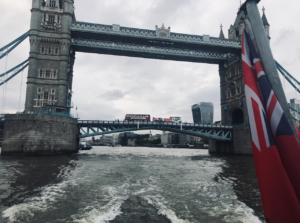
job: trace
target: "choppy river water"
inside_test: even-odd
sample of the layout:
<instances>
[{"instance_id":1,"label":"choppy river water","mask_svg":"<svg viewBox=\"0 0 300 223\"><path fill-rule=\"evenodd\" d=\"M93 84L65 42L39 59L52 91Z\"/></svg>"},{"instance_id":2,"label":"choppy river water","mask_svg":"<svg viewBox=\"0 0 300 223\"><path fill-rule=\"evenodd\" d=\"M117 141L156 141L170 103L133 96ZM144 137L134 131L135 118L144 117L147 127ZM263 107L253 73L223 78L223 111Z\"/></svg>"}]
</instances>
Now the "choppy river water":
<instances>
[{"instance_id":1,"label":"choppy river water","mask_svg":"<svg viewBox=\"0 0 300 223\"><path fill-rule=\"evenodd\" d=\"M71 222L82 223L119 223L123 222L134 223L153 222L162 223L166 222L181 223L216 223L220 222L239 223L251 223L264 222L262 205L252 157L228 156L214 156L209 154L207 150L186 149L123 147L95 147L89 151L81 151L77 154L65 156L39 157L6 157L0 156L0 223L67 223Z\"/></svg>"}]
</instances>

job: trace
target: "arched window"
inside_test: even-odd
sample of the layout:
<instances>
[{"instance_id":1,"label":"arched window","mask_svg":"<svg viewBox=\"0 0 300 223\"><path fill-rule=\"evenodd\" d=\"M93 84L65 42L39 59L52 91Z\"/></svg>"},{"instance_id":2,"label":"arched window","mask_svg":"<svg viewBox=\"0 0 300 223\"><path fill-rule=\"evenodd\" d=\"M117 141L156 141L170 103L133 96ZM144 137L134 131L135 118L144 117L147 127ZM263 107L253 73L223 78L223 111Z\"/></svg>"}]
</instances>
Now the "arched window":
<instances>
[{"instance_id":1,"label":"arched window","mask_svg":"<svg viewBox=\"0 0 300 223\"><path fill-rule=\"evenodd\" d=\"M244 123L243 111L240 109L235 110L232 114L232 125L239 125Z\"/></svg>"}]
</instances>

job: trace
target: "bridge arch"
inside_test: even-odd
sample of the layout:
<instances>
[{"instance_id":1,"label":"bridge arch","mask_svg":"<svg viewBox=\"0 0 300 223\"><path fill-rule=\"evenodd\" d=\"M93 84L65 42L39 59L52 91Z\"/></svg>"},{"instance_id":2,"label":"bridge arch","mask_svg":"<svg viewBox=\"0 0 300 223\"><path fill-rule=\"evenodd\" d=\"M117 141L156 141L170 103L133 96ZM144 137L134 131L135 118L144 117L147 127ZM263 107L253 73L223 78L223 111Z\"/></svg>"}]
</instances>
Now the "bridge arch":
<instances>
[{"instance_id":1,"label":"bridge arch","mask_svg":"<svg viewBox=\"0 0 300 223\"><path fill-rule=\"evenodd\" d=\"M244 123L244 117L243 110L239 108L234 110L233 109L232 116L232 125L240 125Z\"/></svg>"}]
</instances>

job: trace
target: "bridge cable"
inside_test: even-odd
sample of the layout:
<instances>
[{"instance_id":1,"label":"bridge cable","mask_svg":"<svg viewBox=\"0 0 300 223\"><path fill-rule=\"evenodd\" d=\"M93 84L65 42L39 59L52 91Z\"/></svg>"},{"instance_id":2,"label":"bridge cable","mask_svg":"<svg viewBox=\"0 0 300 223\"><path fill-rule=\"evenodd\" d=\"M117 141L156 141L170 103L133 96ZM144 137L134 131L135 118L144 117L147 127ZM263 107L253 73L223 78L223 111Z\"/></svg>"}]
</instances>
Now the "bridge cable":
<instances>
[{"instance_id":1,"label":"bridge cable","mask_svg":"<svg viewBox=\"0 0 300 223\"><path fill-rule=\"evenodd\" d=\"M6 83L14 77L25 69L29 64L29 62L25 64L21 67L18 67L18 68L14 70L13 74L5 80L1 82L0 81L0 86Z\"/></svg>"},{"instance_id":2,"label":"bridge cable","mask_svg":"<svg viewBox=\"0 0 300 223\"><path fill-rule=\"evenodd\" d=\"M4 100L3 113L5 113L6 98L7 88L7 84L8 86L7 81L5 85L4 84L5 89ZM8 55L7 53L6 61L6 65L5 70L7 70L7 65Z\"/></svg>"},{"instance_id":3,"label":"bridge cable","mask_svg":"<svg viewBox=\"0 0 300 223\"><path fill-rule=\"evenodd\" d=\"M1 100L1 108L2 110L0 112L4 114L5 108L4 110L5 105L5 101L4 103L5 99L4 101L6 91L5 86L4 84L3 89ZM6 60L5 67L5 71L4 75L1 75L0 76L1 77L3 76L4 80L7 73L7 68L8 54L6 54Z\"/></svg>"},{"instance_id":4,"label":"bridge cable","mask_svg":"<svg viewBox=\"0 0 300 223\"><path fill-rule=\"evenodd\" d=\"M22 89L23 76L24 70L22 70L21 81L20 91L19 100L19 104L18 111L20 111L21 95Z\"/></svg>"},{"instance_id":5,"label":"bridge cable","mask_svg":"<svg viewBox=\"0 0 300 223\"><path fill-rule=\"evenodd\" d=\"M298 84L299 86L300 82L298 81L291 75L285 70L280 66L277 65L277 67L278 71L282 74L285 79L291 84L294 89L300 93L300 89L293 83L293 81L297 83L295 84ZM285 81L284 83L284 89L285 87Z\"/></svg>"}]
</instances>

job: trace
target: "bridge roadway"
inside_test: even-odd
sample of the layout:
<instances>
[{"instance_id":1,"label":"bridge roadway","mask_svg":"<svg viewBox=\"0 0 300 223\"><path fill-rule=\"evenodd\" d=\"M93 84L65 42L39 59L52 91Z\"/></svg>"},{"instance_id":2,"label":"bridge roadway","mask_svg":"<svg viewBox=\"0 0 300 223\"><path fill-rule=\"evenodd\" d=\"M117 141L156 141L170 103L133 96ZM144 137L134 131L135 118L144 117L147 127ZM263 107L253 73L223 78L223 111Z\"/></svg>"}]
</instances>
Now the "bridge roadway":
<instances>
[{"instance_id":1,"label":"bridge roadway","mask_svg":"<svg viewBox=\"0 0 300 223\"><path fill-rule=\"evenodd\" d=\"M145 122L131 121L104 121L82 120L78 120L78 127L81 131L81 135L79 135L79 138L91 137L92 136L109 134L129 131L150 130L157 130L166 131L196 136L213 140L218 141L232 141L232 135L233 127L231 126L206 125L198 124L183 123L163 122L151 122L143 121Z\"/></svg>"},{"instance_id":2,"label":"bridge roadway","mask_svg":"<svg viewBox=\"0 0 300 223\"><path fill-rule=\"evenodd\" d=\"M202 36L177 33L174 33L167 29L156 28L156 30L139 29L134 28L122 27L118 25L105 25L74 21L70 27L71 33L71 45L74 50L80 52L94 53L125 56L169 60L217 64L227 61L227 53L240 54L241 48L241 40L236 40L211 37L207 35ZM166 37L159 37L159 31L166 31Z\"/></svg>"}]
</instances>

